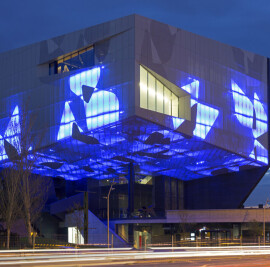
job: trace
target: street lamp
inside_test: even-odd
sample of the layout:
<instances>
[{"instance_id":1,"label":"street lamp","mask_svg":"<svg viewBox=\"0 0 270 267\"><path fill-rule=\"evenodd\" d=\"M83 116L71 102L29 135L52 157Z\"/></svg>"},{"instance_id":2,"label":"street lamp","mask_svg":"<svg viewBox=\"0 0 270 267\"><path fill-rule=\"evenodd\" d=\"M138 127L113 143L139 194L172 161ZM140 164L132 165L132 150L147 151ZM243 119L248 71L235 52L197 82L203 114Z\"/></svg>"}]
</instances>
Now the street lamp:
<instances>
[{"instance_id":1,"label":"street lamp","mask_svg":"<svg viewBox=\"0 0 270 267\"><path fill-rule=\"evenodd\" d=\"M107 197L107 242L108 248L110 247L109 232L109 199L111 191L115 189L114 187L113 189L114 182L114 178L113 180L110 187Z\"/></svg>"}]
</instances>

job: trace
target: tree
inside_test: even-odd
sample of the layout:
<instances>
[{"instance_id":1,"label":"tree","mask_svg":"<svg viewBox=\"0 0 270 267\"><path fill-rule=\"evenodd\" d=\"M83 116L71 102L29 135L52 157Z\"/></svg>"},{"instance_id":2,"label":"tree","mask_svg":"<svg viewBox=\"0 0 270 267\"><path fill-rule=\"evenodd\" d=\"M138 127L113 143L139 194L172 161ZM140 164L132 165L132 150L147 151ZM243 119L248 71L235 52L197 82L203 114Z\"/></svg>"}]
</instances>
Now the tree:
<instances>
[{"instance_id":1,"label":"tree","mask_svg":"<svg viewBox=\"0 0 270 267\"><path fill-rule=\"evenodd\" d=\"M179 214L180 223L179 224L179 228L181 232L183 239L184 240L185 240L190 237L191 230L192 231L193 231L196 224L194 223L189 223L188 216L188 214L183 211L182 210Z\"/></svg>"},{"instance_id":2,"label":"tree","mask_svg":"<svg viewBox=\"0 0 270 267\"><path fill-rule=\"evenodd\" d=\"M34 176L30 174L26 173L22 173L21 178L21 195L23 206L23 215L27 229L28 235L28 242L34 246L35 242L35 234L36 233L32 233L32 226L40 216L40 214L47 200L47 197L50 185L50 180L46 179L48 178ZM33 243L31 237L33 235Z\"/></svg>"},{"instance_id":3,"label":"tree","mask_svg":"<svg viewBox=\"0 0 270 267\"><path fill-rule=\"evenodd\" d=\"M6 248L9 249L10 245L10 236L11 228L14 223L19 217L21 212L22 204L20 200L19 187L19 177L14 169L7 168L9 169L3 169L1 173L0 184L0 208L2 220L5 222L7 231L7 239Z\"/></svg>"},{"instance_id":4,"label":"tree","mask_svg":"<svg viewBox=\"0 0 270 267\"><path fill-rule=\"evenodd\" d=\"M248 230L246 231L249 236L254 238L254 239L260 236L260 237L263 236L263 230L262 232L263 226L262 228L262 223L255 220L251 220L253 221L249 221L251 222L247 224L248 226Z\"/></svg>"},{"instance_id":5,"label":"tree","mask_svg":"<svg viewBox=\"0 0 270 267\"><path fill-rule=\"evenodd\" d=\"M41 212L46 202L51 180L48 178L40 177L33 174L34 167L39 157L38 149L40 148L42 137L32 131L35 120L35 116L31 115L28 115L26 105L20 109L22 110L19 117L19 111L12 117L8 127L8 134L4 141L4 145L5 151L11 163L11 168L13 171L14 179L18 180L20 191L19 193L22 205L22 216L24 219L28 234L28 243L32 246L32 225L40 215Z\"/></svg>"}]
</instances>

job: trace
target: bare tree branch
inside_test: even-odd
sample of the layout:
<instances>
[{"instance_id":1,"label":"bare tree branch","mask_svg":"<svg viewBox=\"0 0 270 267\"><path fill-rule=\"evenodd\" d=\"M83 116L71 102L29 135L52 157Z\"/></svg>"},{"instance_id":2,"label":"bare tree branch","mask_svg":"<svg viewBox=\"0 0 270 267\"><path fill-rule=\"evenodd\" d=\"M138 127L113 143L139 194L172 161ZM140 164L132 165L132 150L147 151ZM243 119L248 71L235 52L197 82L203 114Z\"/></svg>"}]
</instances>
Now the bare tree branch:
<instances>
[{"instance_id":1,"label":"bare tree branch","mask_svg":"<svg viewBox=\"0 0 270 267\"><path fill-rule=\"evenodd\" d=\"M35 135L32 130L35 120L35 116L27 114L27 107L23 106L20 111L20 113L11 118L9 126L9 135L5 137L4 144L7 156L11 162L10 168L14 177L14 180L18 181L19 189L19 194L22 205L22 217L24 218L28 234L28 240L29 244L32 244L32 225L38 218L46 202L49 189L52 181L48 178L44 178L33 174L34 167L39 157L38 150L41 144L42 136Z\"/></svg>"}]
</instances>

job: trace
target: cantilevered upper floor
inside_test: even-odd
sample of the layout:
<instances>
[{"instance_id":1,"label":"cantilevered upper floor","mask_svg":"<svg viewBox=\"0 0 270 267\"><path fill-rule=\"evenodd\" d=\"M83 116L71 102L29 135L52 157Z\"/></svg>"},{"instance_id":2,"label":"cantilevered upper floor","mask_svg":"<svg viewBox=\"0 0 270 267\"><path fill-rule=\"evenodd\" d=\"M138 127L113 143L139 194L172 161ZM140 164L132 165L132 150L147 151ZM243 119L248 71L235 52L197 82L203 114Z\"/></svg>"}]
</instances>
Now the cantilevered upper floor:
<instances>
[{"instance_id":1,"label":"cantilevered upper floor","mask_svg":"<svg viewBox=\"0 0 270 267\"><path fill-rule=\"evenodd\" d=\"M20 122L36 117L30 136L42 136L42 142L39 146L33 141L29 146L30 151L38 149L39 156L35 166L35 172L47 176L58 176L72 180L90 177L98 179L125 177L128 163L134 163L137 177L144 179L150 176L164 175L184 180L190 180L240 171L244 169L264 167L268 165L268 59L264 57L190 33L138 15L132 15L0 54L1 67L0 76L0 164L4 167L8 165L14 151L21 152L17 136L21 133Z\"/></svg>"}]
</instances>

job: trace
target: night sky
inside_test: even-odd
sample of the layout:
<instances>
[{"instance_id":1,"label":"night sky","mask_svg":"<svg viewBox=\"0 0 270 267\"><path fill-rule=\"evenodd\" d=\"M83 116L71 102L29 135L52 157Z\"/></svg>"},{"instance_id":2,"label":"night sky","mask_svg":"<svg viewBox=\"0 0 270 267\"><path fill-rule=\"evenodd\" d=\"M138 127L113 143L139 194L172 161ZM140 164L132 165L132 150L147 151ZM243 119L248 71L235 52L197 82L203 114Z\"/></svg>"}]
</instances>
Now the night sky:
<instances>
[{"instance_id":1,"label":"night sky","mask_svg":"<svg viewBox=\"0 0 270 267\"><path fill-rule=\"evenodd\" d=\"M2 52L19 47L77 30L117 18L135 13L205 36L210 38L266 56L270 57L270 0L151 0L0 0L0 52ZM246 204L251 205L256 205L259 203L264 203L268 196L270 199L270 171L255 190L249 199Z\"/></svg>"}]
</instances>

